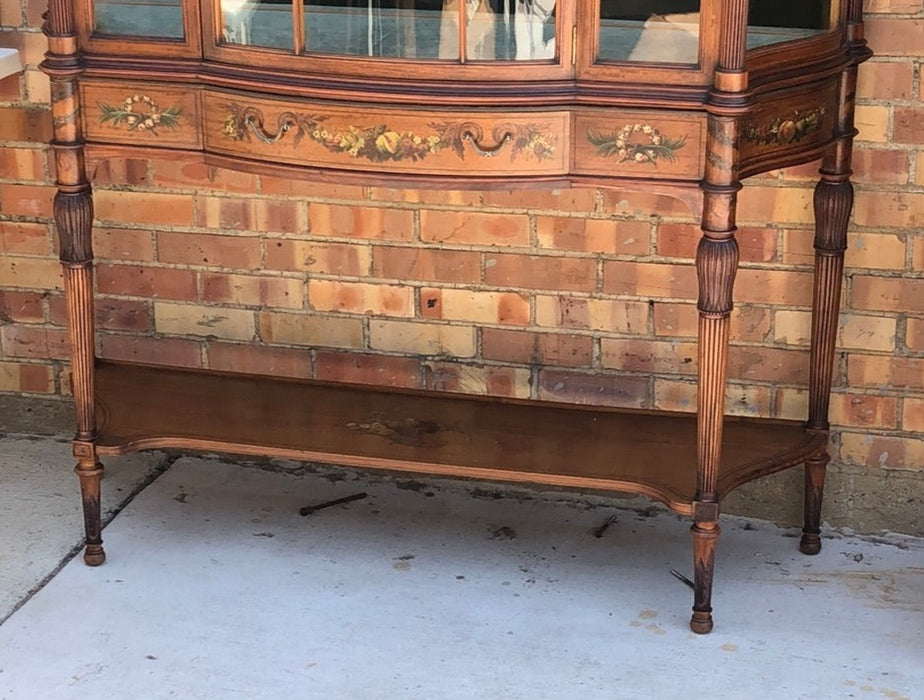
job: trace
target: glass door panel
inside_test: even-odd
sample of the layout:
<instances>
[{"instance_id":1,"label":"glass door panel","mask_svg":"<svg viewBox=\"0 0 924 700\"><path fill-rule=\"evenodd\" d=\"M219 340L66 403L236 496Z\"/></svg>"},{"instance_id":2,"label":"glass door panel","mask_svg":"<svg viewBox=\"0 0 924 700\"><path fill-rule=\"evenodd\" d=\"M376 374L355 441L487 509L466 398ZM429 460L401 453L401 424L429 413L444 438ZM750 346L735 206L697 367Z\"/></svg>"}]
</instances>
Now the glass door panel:
<instances>
[{"instance_id":1,"label":"glass door panel","mask_svg":"<svg viewBox=\"0 0 924 700\"><path fill-rule=\"evenodd\" d=\"M182 0L95 0L93 6L93 35L122 36L172 39L184 39Z\"/></svg>"},{"instance_id":2,"label":"glass door panel","mask_svg":"<svg viewBox=\"0 0 924 700\"><path fill-rule=\"evenodd\" d=\"M290 0L220 0L222 28L222 43L292 50L294 46L292 6Z\"/></svg>"},{"instance_id":3,"label":"glass door panel","mask_svg":"<svg viewBox=\"0 0 924 700\"><path fill-rule=\"evenodd\" d=\"M824 33L833 28L837 22L836 7L832 7L832 0L749 0L749 12L747 45L749 49L776 43L809 37Z\"/></svg>"},{"instance_id":4,"label":"glass door panel","mask_svg":"<svg viewBox=\"0 0 924 700\"><path fill-rule=\"evenodd\" d=\"M305 51L311 53L344 54L361 56L436 59L455 61L507 60L534 60L555 58L555 0L400 0L305 0ZM465 22L459 22L464 8ZM459 49L465 43L465 52Z\"/></svg>"},{"instance_id":5,"label":"glass door panel","mask_svg":"<svg viewBox=\"0 0 924 700\"><path fill-rule=\"evenodd\" d=\"M700 0L601 0L598 60L607 61L692 64L699 63Z\"/></svg>"}]
</instances>

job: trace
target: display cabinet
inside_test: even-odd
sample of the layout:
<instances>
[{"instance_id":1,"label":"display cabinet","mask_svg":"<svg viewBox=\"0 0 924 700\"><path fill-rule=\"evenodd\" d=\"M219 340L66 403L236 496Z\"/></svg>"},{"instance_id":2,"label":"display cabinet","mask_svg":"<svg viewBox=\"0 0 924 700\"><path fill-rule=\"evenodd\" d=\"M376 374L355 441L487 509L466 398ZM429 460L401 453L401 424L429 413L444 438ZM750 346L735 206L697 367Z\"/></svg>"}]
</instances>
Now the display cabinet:
<instances>
[{"instance_id":1,"label":"display cabinet","mask_svg":"<svg viewBox=\"0 0 924 700\"><path fill-rule=\"evenodd\" d=\"M712 630L711 593L720 502L733 488L774 471L805 465L805 523L800 549L817 553L822 490L828 454L828 412L846 231L852 203L850 169L857 67L868 55L858 0L207 0L50 0L45 29L50 47L42 68L51 78L57 193L54 203L67 302L77 429L74 447L85 515L87 564L103 562L99 500L102 457L147 448L190 448L315 460L356 466L645 494L693 520L693 631ZM487 188L574 186L642 188L680 197L695 207L703 228L694 261L699 281L696 414L665 413L501 399L105 361L94 352L93 212L90 174L101 159L154 156L195 158L225 168L319 180L420 187ZM724 416L729 325L738 257L735 220L737 193L747 175L816 160L821 164L815 195L815 262L808 412L805 422Z\"/></svg>"}]
</instances>

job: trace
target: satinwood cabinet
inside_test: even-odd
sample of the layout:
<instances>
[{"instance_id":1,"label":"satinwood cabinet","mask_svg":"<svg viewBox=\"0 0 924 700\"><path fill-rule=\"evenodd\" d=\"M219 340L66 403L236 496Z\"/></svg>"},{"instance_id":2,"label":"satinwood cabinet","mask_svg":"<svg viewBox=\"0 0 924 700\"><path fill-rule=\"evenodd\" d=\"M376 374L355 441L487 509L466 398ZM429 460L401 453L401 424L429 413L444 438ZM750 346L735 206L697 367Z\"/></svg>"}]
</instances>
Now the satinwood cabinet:
<instances>
[{"instance_id":1,"label":"satinwood cabinet","mask_svg":"<svg viewBox=\"0 0 924 700\"><path fill-rule=\"evenodd\" d=\"M45 27L50 46L42 68L51 77L57 192L54 203L67 303L77 428L74 446L85 514L87 564L101 564L100 456L167 447L266 455L416 472L646 494L692 520L694 573L693 631L712 630L711 593L720 502L733 488L774 471L805 465L805 522L801 550L817 553L822 489L828 454L828 411L847 224L852 202L850 175L856 69L868 56L858 0L50 0ZM689 414L588 407L526 400L508 400L101 360L95 354L92 171L101 160L132 156L195 159L224 168L318 180L420 187L489 188L574 186L641 188L680 197L697 210L702 230L695 261L699 284L697 411ZM821 163L815 195L815 262L808 412L805 422L724 416L729 322L738 257L735 220L737 194L746 176L815 160Z\"/></svg>"}]
</instances>

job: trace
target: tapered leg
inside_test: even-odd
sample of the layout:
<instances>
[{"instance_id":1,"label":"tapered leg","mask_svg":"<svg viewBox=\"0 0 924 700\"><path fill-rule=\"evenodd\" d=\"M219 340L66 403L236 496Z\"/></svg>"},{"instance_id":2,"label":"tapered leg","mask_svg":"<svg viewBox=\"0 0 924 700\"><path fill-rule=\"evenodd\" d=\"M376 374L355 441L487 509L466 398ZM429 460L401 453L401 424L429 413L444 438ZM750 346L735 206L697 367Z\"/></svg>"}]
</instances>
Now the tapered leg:
<instances>
[{"instance_id":1,"label":"tapered leg","mask_svg":"<svg viewBox=\"0 0 924 700\"><path fill-rule=\"evenodd\" d=\"M75 471L79 478L83 508L85 529L85 541L84 562L90 566L97 566L105 562L105 553L102 546L101 531L100 485L103 472L102 465L94 460L80 460L76 466Z\"/></svg>"},{"instance_id":2,"label":"tapered leg","mask_svg":"<svg viewBox=\"0 0 924 700\"><path fill-rule=\"evenodd\" d=\"M821 548L820 528L823 491L826 469L829 458L826 453L807 461L805 465L804 480L804 524L802 537L800 543L800 551L805 554L812 555L817 554Z\"/></svg>"},{"instance_id":3,"label":"tapered leg","mask_svg":"<svg viewBox=\"0 0 924 700\"><path fill-rule=\"evenodd\" d=\"M693 612L690 624L692 631L698 634L706 634L712 631L713 627L711 600L715 558L715 544L720 532L718 524L714 522L695 522L691 529L693 537L694 553L694 599Z\"/></svg>"}]
</instances>

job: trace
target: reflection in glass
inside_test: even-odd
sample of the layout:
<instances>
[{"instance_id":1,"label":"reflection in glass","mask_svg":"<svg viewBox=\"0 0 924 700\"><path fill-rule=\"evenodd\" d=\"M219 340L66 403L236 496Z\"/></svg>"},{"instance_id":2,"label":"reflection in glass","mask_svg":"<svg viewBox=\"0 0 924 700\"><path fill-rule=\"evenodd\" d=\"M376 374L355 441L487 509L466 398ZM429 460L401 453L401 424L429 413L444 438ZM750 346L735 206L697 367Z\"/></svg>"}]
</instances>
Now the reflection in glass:
<instances>
[{"instance_id":1,"label":"reflection in glass","mask_svg":"<svg viewBox=\"0 0 924 700\"><path fill-rule=\"evenodd\" d=\"M696 64L699 56L699 0L600 0L600 31L598 60L619 61Z\"/></svg>"},{"instance_id":2,"label":"reflection in glass","mask_svg":"<svg viewBox=\"0 0 924 700\"><path fill-rule=\"evenodd\" d=\"M221 0L222 38L225 43L293 50L293 35L292 6L290 0Z\"/></svg>"},{"instance_id":3,"label":"reflection in glass","mask_svg":"<svg viewBox=\"0 0 924 700\"><path fill-rule=\"evenodd\" d=\"M94 34L175 39L184 39L182 7L182 0L94 0Z\"/></svg>"},{"instance_id":4,"label":"reflection in glass","mask_svg":"<svg viewBox=\"0 0 924 700\"><path fill-rule=\"evenodd\" d=\"M749 0L747 48L754 48L780 42L813 36L824 32L832 28L835 19L831 5L831 0L816 0L812 2L805 0Z\"/></svg>"},{"instance_id":5,"label":"reflection in glass","mask_svg":"<svg viewBox=\"0 0 924 700\"><path fill-rule=\"evenodd\" d=\"M546 60L555 58L555 0L300 0L304 5L295 8L303 15L304 49L305 53L393 58L440 59L453 61L528 60ZM293 7L290 0L221 0L222 38L224 43L288 49L298 45L293 30ZM459 49L464 40L465 52ZM465 20L460 26L463 11Z\"/></svg>"}]
</instances>

